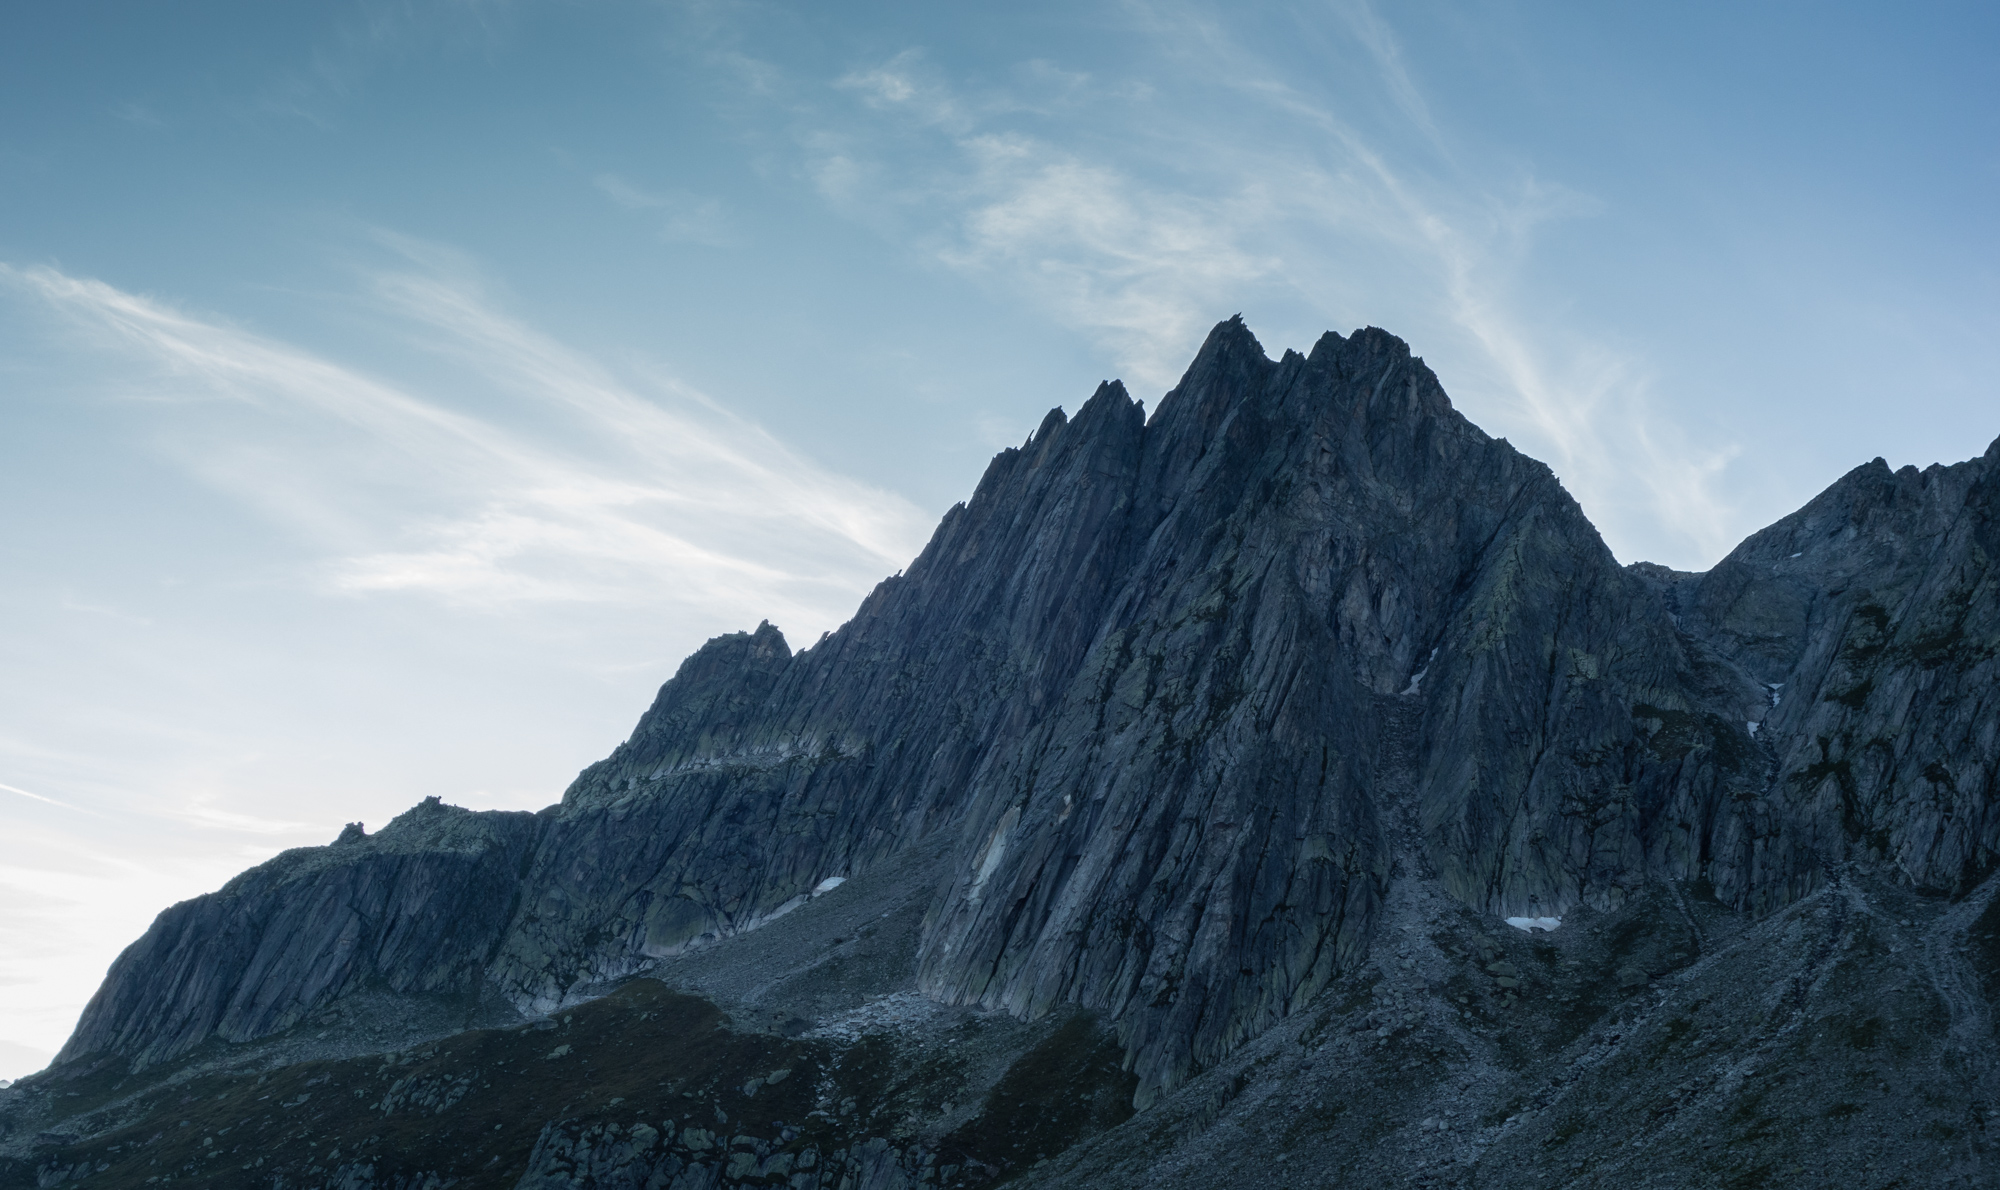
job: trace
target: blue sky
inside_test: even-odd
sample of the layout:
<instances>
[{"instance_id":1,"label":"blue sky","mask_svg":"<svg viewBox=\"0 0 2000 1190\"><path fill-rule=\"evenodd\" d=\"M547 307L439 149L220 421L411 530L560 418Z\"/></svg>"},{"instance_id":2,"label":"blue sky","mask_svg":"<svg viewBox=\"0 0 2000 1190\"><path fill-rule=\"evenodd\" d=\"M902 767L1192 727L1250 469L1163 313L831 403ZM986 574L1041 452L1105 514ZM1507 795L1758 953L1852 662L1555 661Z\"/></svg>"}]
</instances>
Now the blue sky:
<instances>
[{"instance_id":1,"label":"blue sky","mask_svg":"<svg viewBox=\"0 0 2000 1190\"><path fill-rule=\"evenodd\" d=\"M539 807L620 738L678 659L708 636L772 619L800 646L838 624L872 582L902 566L994 452L1114 375L1154 403L1215 321L1241 311L1272 353L1371 323L1405 336L1473 420L1553 465L1622 558L1699 568L1870 456L1919 465L1974 456L2000 432L2000 11L1989 5L1057 4L408 3L10 5L0 17L0 665L0 1078L28 1072L57 1047L109 960L161 908L280 850L385 819L427 794L472 807Z\"/></svg>"}]
</instances>

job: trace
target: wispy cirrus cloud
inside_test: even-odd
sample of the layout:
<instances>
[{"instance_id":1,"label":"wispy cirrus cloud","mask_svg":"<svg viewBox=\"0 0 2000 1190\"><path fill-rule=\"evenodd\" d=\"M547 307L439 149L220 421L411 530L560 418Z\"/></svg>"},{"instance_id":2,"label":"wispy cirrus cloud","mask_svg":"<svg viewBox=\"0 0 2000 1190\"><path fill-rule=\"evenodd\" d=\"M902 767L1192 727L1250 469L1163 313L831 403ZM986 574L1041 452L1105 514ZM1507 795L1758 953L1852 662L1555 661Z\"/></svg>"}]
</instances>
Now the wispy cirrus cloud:
<instances>
[{"instance_id":1,"label":"wispy cirrus cloud","mask_svg":"<svg viewBox=\"0 0 2000 1190\"><path fill-rule=\"evenodd\" d=\"M1019 113L1049 114L1045 77L1054 75L1071 102L1087 97L1092 80L1042 63L1028 64L1038 97L993 90L973 97L958 94L920 52L908 51L838 79L835 87L858 98L865 109L948 143L949 153L924 156L934 166L914 173L897 168L898 156L853 135L824 132L808 138L814 180L827 199L894 234L912 236L939 264L1026 293L1067 322L1099 337L1135 382L1171 385L1192 343L1208 328L1214 295L1275 274L1281 262L1248 246L1237 229L1270 221L1270 197L1257 186L1201 192L1145 185L1120 163L1074 151L1043 137L1001 125Z\"/></svg>"},{"instance_id":2,"label":"wispy cirrus cloud","mask_svg":"<svg viewBox=\"0 0 2000 1190\"><path fill-rule=\"evenodd\" d=\"M1115 78L1060 71L1060 88L1028 79L960 84L923 49L907 49L832 79L848 108L787 94L808 174L830 203L939 265L1019 295L1092 338L1143 388L1169 386L1208 327L1221 316L1265 307L1319 311L1324 327L1388 324L1428 355L1469 413L1554 465L1621 555L1705 566L1741 531L1716 482L1736 447L1696 442L1651 406L1646 361L1619 346L1577 338L1523 302L1518 281L1549 229L1596 213L1596 200L1493 156L1461 151L1387 16L1365 0L1342 0L1312 17L1312 34L1345 55L1335 68L1304 75L1237 35L1241 23L1204 4L1156 4L1122 10L1147 51ZM1172 78L1172 92L1148 85L1147 78Z\"/></svg>"},{"instance_id":3,"label":"wispy cirrus cloud","mask_svg":"<svg viewBox=\"0 0 2000 1190\"><path fill-rule=\"evenodd\" d=\"M971 137L964 146L974 168L972 183L983 199L966 210L955 240L938 248L937 259L964 272L987 275L1003 272L1074 324L1088 326L1103 338L1140 383L1164 387L1176 379L1188 348L1212 323L1210 306L1198 295L1226 292L1277 274L1282 261L1245 244L1231 229L1267 216L1270 197L1254 186L1220 198L1169 194L1134 185L1115 169L1049 149L1029 138L1002 134Z\"/></svg>"},{"instance_id":4,"label":"wispy cirrus cloud","mask_svg":"<svg viewBox=\"0 0 2000 1190\"><path fill-rule=\"evenodd\" d=\"M92 813L79 807L73 806L66 802L8 784L0 783L0 790L46 804L82 813Z\"/></svg>"},{"instance_id":5,"label":"wispy cirrus cloud","mask_svg":"<svg viewBox=\"0 0 2000 1190\"><path fill-rule=\"evenodd\" d=\"M153 380L133 387L148 399L179 403L169 445L193 471L306 537L323 554L313 571L325 589L354 596L403 591L488 608L526 601L600 601L695 606L740 616L745 608L768 609L800 628L831 628L881 575L904 564L920 546L931 519L898 495L827 472L685 385L656 377L642 388L500 311L471 277L442 271L450 255L398 240L412 267L370 273L371 301L423 346L460 364L474 391L493 395L479 411L457 408L298 347L95 280L45 267L0 267L0 281L41 298L99 346L149 364Z\"/></svg>"},{"instance_id":6,"label":"wispy cirrus cloud","mask_svg":"<svg viewBox=\"0 0 2000 1190\"><path fill-rule=\"evenodd\" d=\"M694 243L712 247L728 247L738 242L731 223L719 200L678 189L656 192L644 188L615 173L597 174L591 181L595 188L623 210L647 214L658 219L658 233L663 240Z\"/></svg>"}]
</instances>

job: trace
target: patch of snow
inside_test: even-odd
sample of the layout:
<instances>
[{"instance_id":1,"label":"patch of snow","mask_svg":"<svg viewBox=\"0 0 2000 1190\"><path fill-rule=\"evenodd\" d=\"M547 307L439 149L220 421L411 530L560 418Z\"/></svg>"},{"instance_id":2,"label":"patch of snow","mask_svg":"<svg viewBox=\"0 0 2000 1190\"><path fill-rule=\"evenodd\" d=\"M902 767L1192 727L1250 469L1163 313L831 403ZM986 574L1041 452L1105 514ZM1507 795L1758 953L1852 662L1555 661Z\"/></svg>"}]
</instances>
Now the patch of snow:
<instances>
[{"instance_id":1,"label":"patch of snow","mask_svg":"<svg viewBox=\"0 0 2000 1190\"><path fill-rule=\"evenodd\" d=\"M1774 709L1778 706L1781 700L1781 693L1784 683L1772 683L1767 684L1771 705Z\"/></svg>"},{"instance_id":2,"label":"patch of snow","mask_svg":"<svg viewBox=\"0 0 2000 1190\"><path fill-rule=\"evenodd\" d=\"M801 895L790 898L769 913L753 917L735 929L732 933L746 933L790 913L806 903L810 899L810 895Z\"/></svg>"},{"instance_id":3,"label":"patch of snow","mask_svg":"<svg viewBox=\"0 0 2000 1190\"><path fill-rule=\"evenodd\" d=\"M1525 932L1540 931L1553 931L1561 925L1560 916L1544 916L1542 917L1508 917L1504 919L1506 924Z\"/></svg>"},{"instance_id":4,"label":"patch of snow","mask_svg":"<svg viewBox=\"0 0 2000 1190\"><path fill-rule=\"evenodd\" d=\"M1420 684L1439 651L1441 647L1433 649L1422 667L1413 675L1407 688L1403 691L1401 695L1413 695L1419 692Z\"/></svg>"},{"instance_id":5,"label":"patch of snow","mask_svg":"<svg viewBox=\"0 0 2000 1190\"><path fill-rule=\"evenodd\" d=\"M1010 808L1001 818L977 866L972 883L967 895L969 901L977 902L985 884L1000 864L1005 854L1009 834L1018 821L1021 807L1016 806Z\"/></svg>"},{"instance_id":6,"label":"patch of snow","mask_svg":"<svg viewBox=\"0 0 2000 1190\"><path fill-rule=\"evenodd\" d=\"M1802 556L1802 552L1798 552L1788 556L1788 560L1797 558Z\"/></svg>"},{"instance_id":7,"label":"patch of snow","mask_svg":"<svg viewBox=\"0 0 2000 1190\"><path fill-rule=\"evenodd\" d=\"M1746 724L1749 733L1754 737L1757 733L1761 723L1757 721L1747 721Z\"/></svg>"},{"instance_id":8,"label":"patch of snow","mask_svg":"<svg viewBox=\"0 0 2000 1190\"><path fill-rule=\"evenodd\" d=\"M818 883L814 888L811 895L816 897L831 891L846 882L846 878L841 876L831 876Z\"/></svg>"}]
</instances>

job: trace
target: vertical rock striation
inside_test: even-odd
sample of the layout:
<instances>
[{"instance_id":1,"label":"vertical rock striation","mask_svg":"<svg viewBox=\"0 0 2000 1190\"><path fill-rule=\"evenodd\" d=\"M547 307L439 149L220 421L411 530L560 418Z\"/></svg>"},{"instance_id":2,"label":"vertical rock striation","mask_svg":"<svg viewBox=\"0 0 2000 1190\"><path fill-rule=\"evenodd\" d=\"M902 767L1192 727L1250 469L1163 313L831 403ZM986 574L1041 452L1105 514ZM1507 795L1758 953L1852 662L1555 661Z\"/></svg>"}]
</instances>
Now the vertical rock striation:
<instances>
[{"instance_id":1,"label":"vertical rock striation","mask_svg":"<svg viewBox=\"0 0 2000 1190\"><path fill-rule=\"evenodd\" d=\"M170 907L114 963L56 1062L110 1051L140 1067L184 1052L208 1040L247 1041L289 1029L332 1001L366 990L476 1001L486 980L486 965L516 907L520 877L537 839L538 818L525 812L473 812L443 805L433 796L370 837L351 826L332 847L293 849L234 878L220 890Z\"/></svg>"},{"instance_id":2,"label":"vertical rock striation","mask_svg":"<svg viewBox=\"0 0 2000 1190\"><path fill-rule=\"evenodd\" d=\"M1678 592L1692 628L1742 665L1769 693L1758 736L1776 774L1769 797L1793 843L1818 855L1887 863L1917 887L1960 894L1993 870L2000 853L1995 774L2000 772L2000 466L2000 440L1979 458L1960 465L1890 470L1880 458L1852 471L1802 509L1746 540L1716 567Z\"/></svg>"}]
</instances>

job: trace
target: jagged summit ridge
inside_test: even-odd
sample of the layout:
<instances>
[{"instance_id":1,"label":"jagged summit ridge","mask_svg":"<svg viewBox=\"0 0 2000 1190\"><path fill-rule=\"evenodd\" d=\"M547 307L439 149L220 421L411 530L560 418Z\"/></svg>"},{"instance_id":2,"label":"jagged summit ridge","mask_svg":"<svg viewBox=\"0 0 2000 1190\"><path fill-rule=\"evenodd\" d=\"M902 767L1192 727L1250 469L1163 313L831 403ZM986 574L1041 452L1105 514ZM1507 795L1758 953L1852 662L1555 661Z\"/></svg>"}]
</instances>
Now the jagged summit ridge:
<instances>
[{"instance_id":1,"label":"jagged summit ridge","mask_svg":"<svg viewBox=\"0 0 2000 1190\"><path fill-rule=\"evenodd\" d=\"M843 628L799 653L770 625L712 640L683 664L625 742L540 815L480 815L432 806L360 841L282 858L167 914L119 960L64 1052L160 1060L214 1037L237 1042L280 1030L366 986L416 996L503 997L524 1013L550 1012L669 957L758 928L834 877L855 877L921 846L945 855L922 922L914 979L927 997L1030 1017L1079 1003L1113 1023L1144 1102L1281 1020L1366 956L1396 865L1418 864L1464 903L1493 916L1557 916L1580 904L1613 908L1654 879L1703 880L1731 905L1764 910L1805 894L1842 858L1893 865L1916 883L1950 887L1991 866L1997 601L1989 569L1998 454L1909 479L1862 469L1701 577L1620 567L1550 470L1468 423L1401 339L1371 328L1271 360L1239 317L1218 325L1150 419L1119 383L1107 382L1069 418L1054 410L1021 447L1002 451L905 572L878 585ZM1803 534L1817 543L1798 561L1768 555Z\"/></svg>"}]
</instances>

